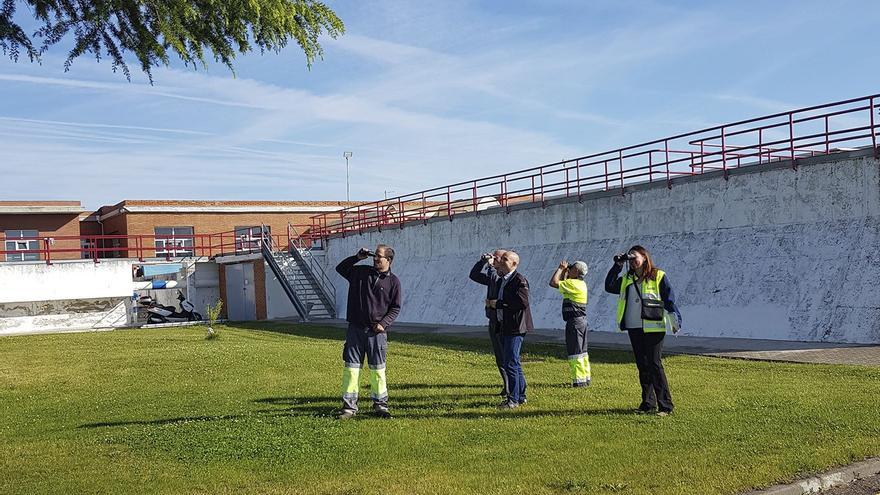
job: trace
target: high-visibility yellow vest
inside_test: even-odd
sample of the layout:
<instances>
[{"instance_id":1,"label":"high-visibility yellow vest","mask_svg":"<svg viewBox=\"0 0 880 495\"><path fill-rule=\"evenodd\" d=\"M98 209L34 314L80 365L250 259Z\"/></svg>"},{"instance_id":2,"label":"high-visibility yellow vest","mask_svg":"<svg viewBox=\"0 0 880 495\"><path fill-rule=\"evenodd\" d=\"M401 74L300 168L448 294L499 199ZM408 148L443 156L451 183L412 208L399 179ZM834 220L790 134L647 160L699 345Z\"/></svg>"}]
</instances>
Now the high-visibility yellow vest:
<instances>
[{"instance_id":1,"label":"high-visibility yellow vest","mask_svg":"<svg viewBox=\"0 0 880 495\"><path fill-rule=\"evenodd\" d=\"M654 279L643 280L640 287L642 298L656 299L660 301L660 283L665 273L658 269ZM628 273L623 276L617 307L617 317L618 327L620 327L624 314L626 303L626 295L628 286L634 283L632 275ZM666 332L666 320L668 316L664 310L664 316L662 320L642 320L643 328L644 332Z\"/></svg>"}]
</instances>

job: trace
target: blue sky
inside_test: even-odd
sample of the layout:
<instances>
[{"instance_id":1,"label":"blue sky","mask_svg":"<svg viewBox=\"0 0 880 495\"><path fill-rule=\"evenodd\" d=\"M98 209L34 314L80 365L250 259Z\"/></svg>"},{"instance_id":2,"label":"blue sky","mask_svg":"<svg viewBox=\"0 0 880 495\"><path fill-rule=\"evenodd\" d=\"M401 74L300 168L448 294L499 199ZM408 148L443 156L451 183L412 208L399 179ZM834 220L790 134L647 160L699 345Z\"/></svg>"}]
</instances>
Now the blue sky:
<instances>
[{"instance_id":1,"label":"blue sky","mask_svg":"<svg viewBox=\"0 0 880 495\"><path fill-rule=\"evenodd\" d=\"M0 176L5 177L0 199L75 199L92 208L126 199L345 200L345 151L351 151L351 199L374 200L459 181L543 164L760 115L880 92L880 68L877 53L880 1L656 2L638 0L479 2L327 1L346 23L347 33L338 40L324 39L325 58L307 71L302 53L294 45L280 54L251 55L237 59L235 78L221 64L197 71L179 66L154 71L154 87L138 72L130 84L107 63L79 58L68 73L63 72L64 47L50 51L41 65L0 59Z\"/></svg>"}]
</instances>

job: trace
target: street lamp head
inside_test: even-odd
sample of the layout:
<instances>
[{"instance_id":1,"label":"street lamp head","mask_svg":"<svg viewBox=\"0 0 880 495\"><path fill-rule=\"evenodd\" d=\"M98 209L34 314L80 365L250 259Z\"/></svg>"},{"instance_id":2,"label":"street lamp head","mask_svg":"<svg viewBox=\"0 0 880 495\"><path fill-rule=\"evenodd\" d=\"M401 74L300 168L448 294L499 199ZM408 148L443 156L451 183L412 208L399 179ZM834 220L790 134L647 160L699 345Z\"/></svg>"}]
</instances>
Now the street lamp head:
<instances>
[{"instance_id":1,"label":"street lamp head","mask_svg":"<svg viewBox=\"0 0 880 495\"><path fill-rule=\"evenodd\" d=\"M343 157L347 159L352 157L353 153L349 151L345 151L343 154Z\"/></svg>"}]
</instances>

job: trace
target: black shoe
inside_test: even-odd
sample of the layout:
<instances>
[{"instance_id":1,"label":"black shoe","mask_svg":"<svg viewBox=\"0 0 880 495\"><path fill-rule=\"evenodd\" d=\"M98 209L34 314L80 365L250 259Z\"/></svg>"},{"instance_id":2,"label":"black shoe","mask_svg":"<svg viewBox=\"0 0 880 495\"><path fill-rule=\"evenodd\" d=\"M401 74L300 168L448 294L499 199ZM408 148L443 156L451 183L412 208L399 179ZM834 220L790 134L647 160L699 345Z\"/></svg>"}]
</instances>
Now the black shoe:
<instances>
[{"instance_id":1,"label":"black shoe","mask_svg":"<svg viewBox=\"0 0 880 495\"><path fill-rule=\"evenodd\" d=\"M351 419L356 415L356 412L352 410L345 409L338 412L336 418L340 420L344 420Z\"/></svg>"},{"instance_id":2,"label":"black shoe","mask_svg":"<svg viewBox=\"0 0 880 495\"><path fill-rule=\"evenodd\" d=\"M383 409L381 410L377 410L376 409L375 414L378 418L385 419L393 419L393 417L387 409Z\"/></svg>"},{"instance_id":3,"label":"black shoe","mask_svg":"<svg viewBox=\"0 0 880 495\"><path fill-rule=\"evenodd\" d=\"M518 408L520 405L520 403L516 403L506 400L500 403L497 407L502 410L508 410Z\"/></svg>"},{"instance_id":4,"label":"black shoe","mask_svg":"<svg viewBox=\"0 0 880 495\"><path fill-rule=\"evenodd\" d=\"M586 387L590 386L591 382L592 381L588 380L584 382L578 382L572 383L572 387L575 388Z\"/></svg>"},{"instance_id":5,"label":"black shoe","mask_svg":"<svg viewBox=\"0 0 880 495\"><path fill-rule=\"evenodd\" d=\"M509 395L508 394L506 390L502 389L499 393L498 395L505 398Z\"/></svg>"},{"instance_id":6,"label":"black shoe","mask_svg":"<svg viewBox=\"0 0 880 495\"><path fill-rule=\"evenodd\" d=\"M651 414L657 411L653 408L648 408L640 407L636 409L635 408L635 413L638 414Z\"/></svg>"}]
</instances>

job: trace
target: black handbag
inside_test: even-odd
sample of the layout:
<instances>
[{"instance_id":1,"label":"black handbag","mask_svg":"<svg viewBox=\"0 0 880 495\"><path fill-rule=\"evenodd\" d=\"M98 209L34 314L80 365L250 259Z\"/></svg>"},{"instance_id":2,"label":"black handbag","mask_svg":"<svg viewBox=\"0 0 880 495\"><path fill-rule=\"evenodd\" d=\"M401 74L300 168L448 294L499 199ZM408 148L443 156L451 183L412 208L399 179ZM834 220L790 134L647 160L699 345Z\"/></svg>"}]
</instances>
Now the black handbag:
<instances>
[{"instance_id":1,"label":"black handbag","mask_svg":"<svg viewBox=\"0 0 880 495\"><path fill-rule=\"evenodd\" d=\"M639 287L642 281L634 281L633 284L635 287L641 302L641 318L644 320L663 320L664 314L664 305L662 299L647 299L643 297Z\"/></svg>"}]
</instances>

